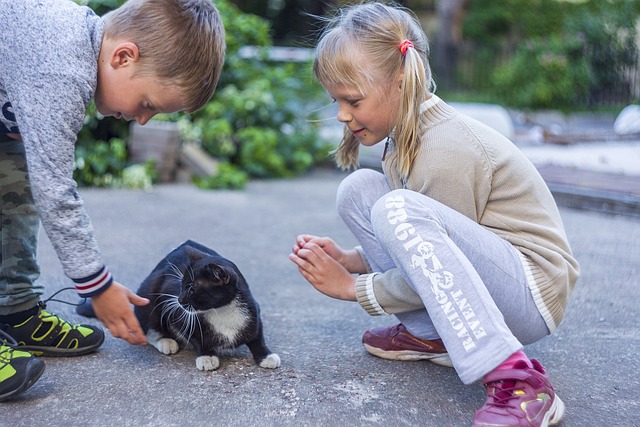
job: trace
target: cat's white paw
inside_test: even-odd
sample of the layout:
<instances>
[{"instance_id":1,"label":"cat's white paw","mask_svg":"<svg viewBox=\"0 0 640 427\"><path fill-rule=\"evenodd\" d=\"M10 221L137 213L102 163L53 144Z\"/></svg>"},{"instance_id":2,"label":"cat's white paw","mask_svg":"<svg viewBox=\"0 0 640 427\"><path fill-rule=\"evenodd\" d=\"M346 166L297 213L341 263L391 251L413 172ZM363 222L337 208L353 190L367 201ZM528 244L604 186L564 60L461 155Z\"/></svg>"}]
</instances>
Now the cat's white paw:
<instances>
[{"instance_id":1,"label":"cat's white paw","mask_svg":"<svg viewBox=\"0 0 640 427\"><path fill-rule=\"evenodd\" d=\"M151 329L147 332L146 336L148 344L154 346L157 350L166 355L173 354L177 353L179 349L178 343L174 340L170 338L163 337L159 332L153 329Z\"/></svg>"},{"instance_id":2,"label":"cat's white paw","mask_svg":"<svg viewBox=\"0 0 640 427\"><path fill-rule=\"evenodd\" d=\"M260 367L270 369L274 369L280 367L281 363L281 361L279 357L276 353L270 353L266 358L261 361L259 365Z\"/></svg>"},{"instance_id":3,"label":"cat's white paw","mask_svg":"<svg viewBox=\"0 0 640 427\"><path fill-rule=\"evenodd\" d=\"M220 365L220 359L216 356L200 356L196 358L196 365L199 370L210 371L218 369Z\"/></svg>"},{"instance_id":4,"label":"cat's white paw","mask_svg":"<svg viewBox=\"0 0 640 427\"><path fill-rule=\"evenodd\" d=\"M166 355L174 354L178 352L179 348L178 343L174 340L170 338L161 338L155 345L158 350L162 353Z\"/></svg>"}]
</instances>

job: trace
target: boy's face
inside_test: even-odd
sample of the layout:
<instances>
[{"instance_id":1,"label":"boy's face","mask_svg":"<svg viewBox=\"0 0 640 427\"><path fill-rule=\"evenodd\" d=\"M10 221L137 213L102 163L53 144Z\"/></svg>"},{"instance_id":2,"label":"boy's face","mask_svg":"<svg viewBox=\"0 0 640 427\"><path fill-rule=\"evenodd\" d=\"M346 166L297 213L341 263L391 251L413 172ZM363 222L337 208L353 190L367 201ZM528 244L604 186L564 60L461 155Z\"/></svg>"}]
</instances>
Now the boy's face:
<instances>
[{"instance_id":1,"label":"boy's face","mask_svg":"<svg viewBox=\"0 0 640 427\"><path fill-rule=\"evenodd\" d=\"M162 84L159 80L148 74L140 73L140 66L138 50L135 44L128 42L121 43L104 40L100 55L98 70L98 81L94 99L98 111L104 116L112 116L128 120L135 120L142 126L158 113L170 113L184 110L184 104L181 94L176 86Z\"/></svg>"}]
</instances>

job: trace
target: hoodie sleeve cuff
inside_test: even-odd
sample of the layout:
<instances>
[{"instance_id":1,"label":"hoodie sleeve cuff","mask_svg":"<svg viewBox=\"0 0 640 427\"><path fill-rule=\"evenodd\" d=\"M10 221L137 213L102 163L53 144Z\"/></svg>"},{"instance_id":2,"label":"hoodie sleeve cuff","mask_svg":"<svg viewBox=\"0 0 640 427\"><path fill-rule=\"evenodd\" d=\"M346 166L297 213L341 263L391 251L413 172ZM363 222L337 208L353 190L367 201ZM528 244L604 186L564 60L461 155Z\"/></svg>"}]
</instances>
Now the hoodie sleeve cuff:
<instances>
[{"instance_id":1,"label":"hoodie sleeve cuff","mask_svg":"<svg viewBox=\"0 0 640 427\"><path fill-rule=\"evenodd\" d=\"M359 275L356 281L355 292L357 301L361 306L369 315L374 316L387 315L388 313L384 311L376 299L373 289L373 283L374 277L379 273L373 273L371 274L367 274Z\"/></svg>"},{"instance_id":2,"label":"hoodie sleeve cuff","mask_svg":"<svg viewBox=\"0 0 640 427\"><path fill-rule=\"evenodd\" d=\"M97 296L106 290L113 282L112 276L109 270L104 265L100 271L88 277L77 279L72 279L77 291L81 297L86 298Z\"/></svg>"}]
</instances>

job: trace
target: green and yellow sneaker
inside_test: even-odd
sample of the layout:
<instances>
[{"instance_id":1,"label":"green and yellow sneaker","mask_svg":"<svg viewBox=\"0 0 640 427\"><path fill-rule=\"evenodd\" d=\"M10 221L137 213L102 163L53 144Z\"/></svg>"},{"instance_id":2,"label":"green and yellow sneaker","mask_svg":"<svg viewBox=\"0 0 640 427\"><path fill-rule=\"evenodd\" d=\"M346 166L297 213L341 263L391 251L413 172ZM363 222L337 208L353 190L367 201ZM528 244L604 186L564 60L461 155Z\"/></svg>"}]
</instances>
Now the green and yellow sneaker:
<instances>
[{"instance_id":1,"label":"green and yellow sneaker","mask_svg":"<svg viewBox=\"0 0 640 427\"><path fill-rule=\"evenodd\" d=\"M46 364L28 352L16 350L6 343L16 344L11 338L0 330L0 338L4 338L0 343L0 401L19 395L33 385L40 377L44 371Z\"/></svg>"},{"instance_id":2,"label":"green and yellow sneaker","mask_svg":"<svg viewBox=\"0 0 640 427\"><path fill-rule=\"evenodd\" d=\"M72 325L59 317L46 311L45 306L41 302L38 313L15 325L6 325L5 330L17 343L16 349L30 352L37 356L77 356L95 351L104 342L104 333L101 328L88 325Z\"/></svg>"}]
</instances>

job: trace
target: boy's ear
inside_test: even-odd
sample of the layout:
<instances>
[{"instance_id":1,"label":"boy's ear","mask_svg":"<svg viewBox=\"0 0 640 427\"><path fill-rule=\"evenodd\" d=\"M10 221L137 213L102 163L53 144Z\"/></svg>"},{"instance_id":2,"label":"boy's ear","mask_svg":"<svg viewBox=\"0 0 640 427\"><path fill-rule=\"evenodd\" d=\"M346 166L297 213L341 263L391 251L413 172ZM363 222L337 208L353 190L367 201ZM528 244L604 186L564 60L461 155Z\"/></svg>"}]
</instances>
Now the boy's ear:
<instances>
[{"instance_id":1,"label":"boy's ear","mask_svg":"<svg viewBox=\"0 0 640 427\"><path fill-rule=\"evenodd\" d=\"M139 50L136 44L132 42L123 42L116 44L111 54L110 61L110 65L114 68L118 68L126 66L139 60Z\"/></svg>"}]
</instances>

